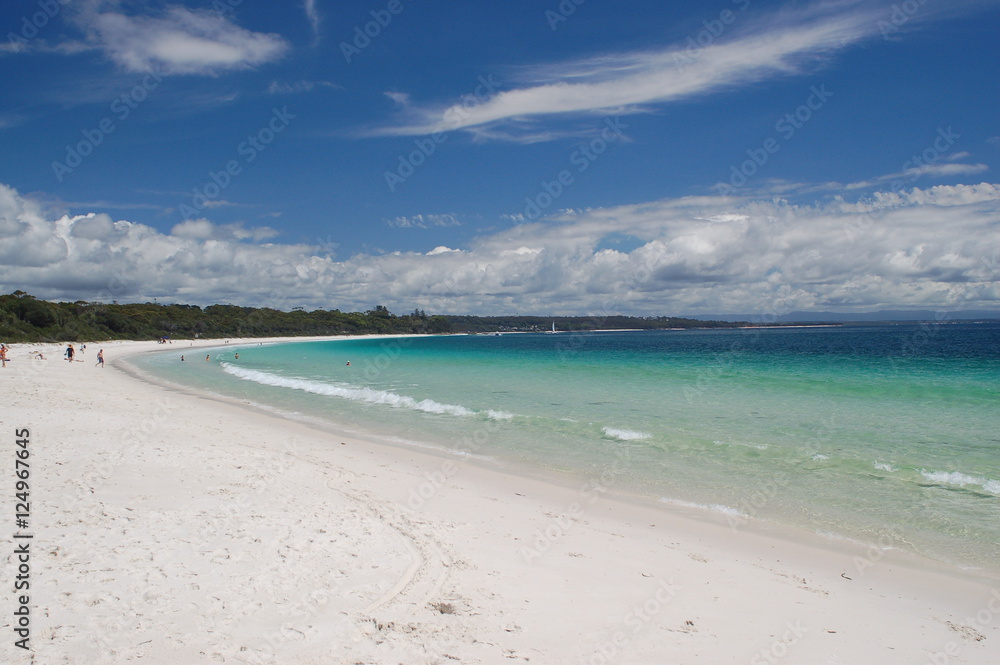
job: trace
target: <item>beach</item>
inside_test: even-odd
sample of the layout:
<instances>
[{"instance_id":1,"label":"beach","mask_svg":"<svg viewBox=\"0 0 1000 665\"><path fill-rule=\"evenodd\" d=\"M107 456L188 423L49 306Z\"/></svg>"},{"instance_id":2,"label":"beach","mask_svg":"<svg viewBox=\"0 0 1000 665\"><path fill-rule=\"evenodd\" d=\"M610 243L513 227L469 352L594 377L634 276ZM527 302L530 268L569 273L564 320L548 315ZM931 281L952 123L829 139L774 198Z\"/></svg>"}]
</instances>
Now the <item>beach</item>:
<instances>
[{"instance_id":1,"label":"beach","mask_svg":"<svg viewBox=\"0 0 1000 665\"><path fill-rule=\"evenodd\" d=\"M61 359L64 345L14 344L3 372L5 452L3 590L3 651L11 663L623 663L994 663L1000 660L1000 581L905 554L892 547L892 534L868 543L828 539L789 529L730 521L694 507L651 505L620 496L597 474L584 486L569 486L494 468L466 456L378 443L310 426L248 404L152 383L125 367L128 355L168 349L153 342L92 343L74 364ZM15 528L14 463L17 437L30 452L30 516L27 528ZM30 541L30 588L13 591L20 564L15 547ZM28 595L30 651L17 647L21 594ZM205 362L195 351L221 342L175 340L168 350L192 349L191 362ZM103 348L108 367L95 367L97 349Z\"/></svg>"}]
</instances>

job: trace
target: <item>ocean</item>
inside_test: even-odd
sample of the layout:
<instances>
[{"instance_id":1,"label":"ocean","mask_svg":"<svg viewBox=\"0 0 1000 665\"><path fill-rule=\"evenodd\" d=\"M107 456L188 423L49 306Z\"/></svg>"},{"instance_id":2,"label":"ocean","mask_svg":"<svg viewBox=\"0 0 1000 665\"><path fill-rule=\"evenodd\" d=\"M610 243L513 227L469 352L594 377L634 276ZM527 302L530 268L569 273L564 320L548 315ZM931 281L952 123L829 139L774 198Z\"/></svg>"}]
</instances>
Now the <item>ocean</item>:
<instances>
[{"instance_id":1,"label":"ocean","mask_svg":"<svg viewBox=\"0 0 1000 665\"><path fill-rule=\"evenodd\" d=\"M136 358L139 367L168 381L253 403L291 417L310 420L398 445L448 450L462 459L558 478L560 482L662 502L684 511L707 511L736 530L754 522L796 527L827 536L901 550L996 576L1000 541L1000 323L939 323L925 324L447 336L339 340L262 345L225 345L198 353L182 347Z\"/></svg>"}]
</instances>

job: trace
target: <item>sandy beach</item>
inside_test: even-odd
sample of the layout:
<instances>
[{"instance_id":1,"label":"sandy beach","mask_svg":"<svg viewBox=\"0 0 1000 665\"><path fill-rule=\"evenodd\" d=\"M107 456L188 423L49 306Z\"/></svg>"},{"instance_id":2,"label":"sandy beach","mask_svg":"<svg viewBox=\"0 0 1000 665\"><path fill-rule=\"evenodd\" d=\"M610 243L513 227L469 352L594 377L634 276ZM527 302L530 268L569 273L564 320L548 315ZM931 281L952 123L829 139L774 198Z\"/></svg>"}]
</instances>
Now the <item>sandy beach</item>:
<instances>
[{"instance_id":1,"label":"sandy beach","mask_svg":"<svg viewBox=\"0 0 1000 665\"><path fill-rule=\"evenodd\" d=\"M164 349L153 342L91 343L74 364L61 359L65 345L15 344L3 371L3 478L2 661L14 664L154 663L307 664L554 663L635 665L657 663L987 664L1000 662L1000 581L905 555L893 547L893 535L868 544L839 541L682 507L645 504L614 494L613 469L579 487L513 473L464 457L388 445L290 420L245 404L151 383L127 369L127 356ZM30 452L30 515L27 528L16 528L15 460L19 435ZM28 559L27 589L13 590L24 558ZM220 345L214 340L171 344L170 350ZM30 611L27 629L16 611L24 604ZM98 348L103 348L108 367L95 367ZM31 556L16 553L25 541Z\"/></svg>"}]
</instances>

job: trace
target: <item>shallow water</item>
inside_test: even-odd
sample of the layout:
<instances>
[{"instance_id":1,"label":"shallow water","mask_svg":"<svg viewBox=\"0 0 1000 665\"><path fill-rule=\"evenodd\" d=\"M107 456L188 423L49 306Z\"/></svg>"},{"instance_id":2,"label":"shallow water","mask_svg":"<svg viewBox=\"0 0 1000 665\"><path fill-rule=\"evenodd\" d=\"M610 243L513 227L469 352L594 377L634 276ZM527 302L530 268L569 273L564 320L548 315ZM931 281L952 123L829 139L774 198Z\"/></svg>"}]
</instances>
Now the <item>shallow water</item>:
<instances>
[{"instance_id":1,"label":"shallow water","mask_svg":"<svg viewBox=\"0 0 1000 665\"><path fill-rule=\"evenodd\" d=\"M749 519L768 520L835 536L904 549L962 566L995 570L1000 531L1000 324L943 324L720 330L521 334L344 340L220 348L178 362L183 349L142 357L137 364L167 379L415 445L436 447L576 477L580 481L681 505L695 505L719 512L736 528Z\"/></svg>"}]
</instances>

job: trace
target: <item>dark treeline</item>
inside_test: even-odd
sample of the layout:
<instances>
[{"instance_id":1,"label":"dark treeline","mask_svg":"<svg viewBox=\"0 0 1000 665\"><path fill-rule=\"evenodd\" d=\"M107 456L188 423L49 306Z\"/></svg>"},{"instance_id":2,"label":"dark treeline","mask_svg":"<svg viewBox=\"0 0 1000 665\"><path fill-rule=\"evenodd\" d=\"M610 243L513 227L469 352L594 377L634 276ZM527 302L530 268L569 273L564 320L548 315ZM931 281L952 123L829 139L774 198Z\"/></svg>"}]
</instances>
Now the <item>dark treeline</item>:
<instances>
[{"instance_id":1,"label":"dark treeline","mask_svg":"<svg viewBox=\"0 0 1000 665\"><path fill-rule=\"evenodd\" d=\"M560 317L552 318L521 316L488 317L428 315L420 309L406 315L395 315L382 305L362 313L319 309L308 312L298 308L288 312L274 309L221 305L202 307L192 305L147 303L133 304L43 301L21 291L0 297L0 342L42 341L97 341L113 339L206 338L380 334L534 331L548 330L554 321L558 330L589 330L607 328L653 329L660 328L731 327L738 324L667 317Z\"/></svg>"}]
</instances>

